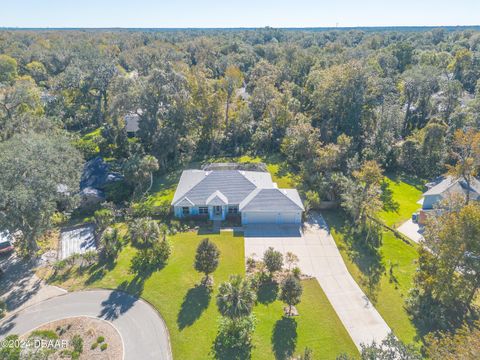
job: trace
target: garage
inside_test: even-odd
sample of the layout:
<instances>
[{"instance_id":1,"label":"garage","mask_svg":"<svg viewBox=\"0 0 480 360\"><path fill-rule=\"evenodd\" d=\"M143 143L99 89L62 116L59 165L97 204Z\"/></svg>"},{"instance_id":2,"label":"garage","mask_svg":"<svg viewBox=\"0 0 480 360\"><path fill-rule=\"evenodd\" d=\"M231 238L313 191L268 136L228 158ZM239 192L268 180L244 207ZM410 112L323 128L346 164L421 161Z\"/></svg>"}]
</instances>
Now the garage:
<instances>
[{"instance_id":1,"label":"garage","mask_svg":"<svg viewBox=\"0 0 480 360\"><path fill-rule=\"evenodd\" d=\"M301 212L269 212L251 211L247 211L242 213L242 224L279 224L299 224L301 221Z\"/></svg>"},{"instance_id":2,"label":"garage","mask_svg":"<svg viewBox=\"0 0 480 360\"><path fill-rule=\"evenodd\" d=\"M297 191L293 189L285 189L269 188L267 189L258 189L252 192L239 206L242 216L242 224L300 224L304 208Z\"/></svg>"}]
</instances>

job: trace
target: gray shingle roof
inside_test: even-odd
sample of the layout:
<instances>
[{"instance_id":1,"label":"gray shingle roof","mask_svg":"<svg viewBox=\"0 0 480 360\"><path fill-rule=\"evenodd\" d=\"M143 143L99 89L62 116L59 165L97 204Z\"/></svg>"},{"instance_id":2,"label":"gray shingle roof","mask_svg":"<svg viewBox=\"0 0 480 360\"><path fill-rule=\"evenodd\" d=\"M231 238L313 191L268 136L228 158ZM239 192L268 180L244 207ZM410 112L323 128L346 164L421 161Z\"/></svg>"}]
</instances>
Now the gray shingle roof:
<instances>
[{"instance_id":1,"label":"gray shingle roof","mask_svg":"<svg viewBox=\"0 0 480 360\"><path fill-rule=\"evenodd\" d=\"M211 171L195 170L185 170L182 174L171 205L180 206L230 205L239 205L240 210L263 211L295 211L304 210L303 204L296 189L278 189L272 180L271 175L267 172L232 170L215 170Z\"/></svg>"},{"instance_id":2,"label":"gray shingle roof","mask_svg":"<svg viewBox=\"0 0 480 360\"><path fill-rule=\"evenodd\" d=\"M257 189L244 200L240 205L240 211L303 211L304 209L297 191L294 189L282 189L273 188L269 189Z\"/></svg>"},{"instance_id":3,"label":"gray shingle roof","mask_svg":"<svg viewBox=\"0 0 480 360\"><path fill-rule=\"evenodd\" d=\"M462 179L455 179L450 176L448 176L445 178L436 185L431 188L423 194L424 196L433 195L441 195L445 193L461 193L466 194L467 190L467 186L466 182ZM480 181L474 178L470 185L470 193L480 195Z\"/></svg>"}]
</instances>

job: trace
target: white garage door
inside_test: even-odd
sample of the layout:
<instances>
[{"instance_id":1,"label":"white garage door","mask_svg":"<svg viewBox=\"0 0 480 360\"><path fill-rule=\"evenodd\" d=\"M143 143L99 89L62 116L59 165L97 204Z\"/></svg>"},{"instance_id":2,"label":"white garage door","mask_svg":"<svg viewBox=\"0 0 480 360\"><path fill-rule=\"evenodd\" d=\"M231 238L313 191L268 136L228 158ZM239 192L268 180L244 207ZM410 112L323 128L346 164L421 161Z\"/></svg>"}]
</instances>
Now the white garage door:
<instances>
[{"instance_id":1,"label":"white garage door","mask_svg":"<svg viewBox=\"0 0 480 360\"><path fill-rule=\"evenodd\" d=\"M242 215L242 224L259 224L263 223L284 224L299 224L301 221L301 213L299 212L284 213L272 212L243 212Z\"/></svg>"},{"instance_id":2,"label":"white garage door","mask_svg":"<svg viewBox=\"0 0 480 360\"><path fill-rule=\"evenodd\" d=\"M280 218L278 222L280 223L289 224L299 224L301 221L301 213L299 212L294 212L290 213L282 213Z\"/></svg>"}]
</instances>

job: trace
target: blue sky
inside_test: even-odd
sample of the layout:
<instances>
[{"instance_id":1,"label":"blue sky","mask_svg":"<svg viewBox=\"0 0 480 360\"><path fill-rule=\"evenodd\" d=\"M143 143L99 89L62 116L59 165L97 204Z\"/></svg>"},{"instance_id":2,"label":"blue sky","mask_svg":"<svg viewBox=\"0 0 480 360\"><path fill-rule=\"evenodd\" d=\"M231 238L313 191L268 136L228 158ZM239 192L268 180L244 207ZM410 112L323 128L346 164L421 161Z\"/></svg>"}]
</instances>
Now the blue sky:
<instances>
[{"instance_id":1,"label":"blue sky","mask_svg":"<svg viewBox=\"0 0 480 360\"><path fill-rule=\"evenodd\" d=\"M357 26L404 26L425 25L429 26L452 25L480 25L480 0L327 0L233 0L169 0L135 0L131 1L123 0L0 0L0 27L152 27L157 28L180 27L304 27Z\"/></svg>"}]
</instances>

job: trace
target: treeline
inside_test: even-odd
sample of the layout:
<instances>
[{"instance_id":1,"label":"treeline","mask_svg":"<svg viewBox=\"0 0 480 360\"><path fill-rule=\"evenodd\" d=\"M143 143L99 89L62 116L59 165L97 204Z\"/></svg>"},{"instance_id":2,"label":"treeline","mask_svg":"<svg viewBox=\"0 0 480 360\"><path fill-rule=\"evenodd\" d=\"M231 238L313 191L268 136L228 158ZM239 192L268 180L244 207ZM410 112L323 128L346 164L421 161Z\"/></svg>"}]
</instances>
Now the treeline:
<instances>
[{"instance_id":1,"label":"treeline","mask_svg":"<svg viewBox=\"0 0 480 360\"><path fill-rule=\"evenodd\" d=\"M426 178L438 176L457 160L451 152L455 131L469 129L477 130L480 122L480 100L478 80L480 76L480 32L472 30L449 31L438 29L420 32L384 31L297 31L267 28L255 30L223 31L168 31L162 32L114 31L0 31L0 138L3 143L32 132L48 136L66 136L87 159L99 154L124 165L124 171L148 184L131 184L141 193L147 188L152 170L168 171L192 160L215 156L235 156L247 153L266 155L280 153L303 180L303 189L309 203L327 200L340 202L343 194L358 194L356 187L368 188L374 196L378 183L367 175L381 176L382 171L402 171ZM126 114L136 114L139 118L139 129L135 138L128 138L125 126ZM368 212L367 208L354 216L364 220ZM76 175L64 183L75 183Z\"/></svg>"}]
</instances>

